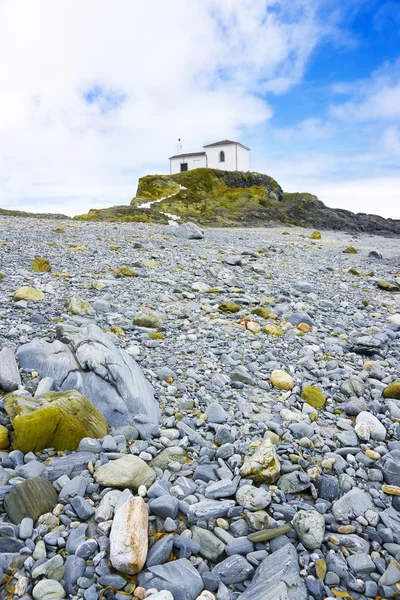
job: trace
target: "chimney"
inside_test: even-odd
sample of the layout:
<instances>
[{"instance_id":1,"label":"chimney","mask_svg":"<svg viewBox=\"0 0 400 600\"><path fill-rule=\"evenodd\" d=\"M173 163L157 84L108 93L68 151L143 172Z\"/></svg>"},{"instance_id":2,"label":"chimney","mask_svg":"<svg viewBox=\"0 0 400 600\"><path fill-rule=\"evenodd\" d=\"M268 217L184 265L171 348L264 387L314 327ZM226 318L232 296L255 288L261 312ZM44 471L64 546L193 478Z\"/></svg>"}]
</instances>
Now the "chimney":
<instances>
[{"instance_id":1,"label":"chimney","mask_svg":"<svg viewBox=\"0 0 400 600\"><path fill-rule=\"evenodd\" d=\"M181 138L178 138L178 140L176 146L176 150L175 154L182 154L183 152L183 146Z\"/></svg>"}]
</instances>

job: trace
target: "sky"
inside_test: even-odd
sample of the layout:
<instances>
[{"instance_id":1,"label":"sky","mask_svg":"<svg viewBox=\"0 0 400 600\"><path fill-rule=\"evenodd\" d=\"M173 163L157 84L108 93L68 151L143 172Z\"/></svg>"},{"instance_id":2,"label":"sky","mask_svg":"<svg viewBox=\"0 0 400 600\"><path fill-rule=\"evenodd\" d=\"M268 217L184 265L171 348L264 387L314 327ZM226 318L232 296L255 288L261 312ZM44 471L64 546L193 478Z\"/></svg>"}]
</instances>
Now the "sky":
<instances>
[{"instance_id":1,"label":"sky","mask_svg":"<svg viewBox=\"0 0 400 600\"><path fill-rule=\"evenodd\" d=\"M200 151L205 144L224 139L236 140L251 148L250 169L273 176L286 191L313 192L329 206L400 219L400 0L93 0L0 0L0 207L39 212L54 212L73 215L117 204L128 204L135 193L139 176L169 172L169 156L175 153L177 137L182 138L184 152Z\"/></svg>"}]
</instances>

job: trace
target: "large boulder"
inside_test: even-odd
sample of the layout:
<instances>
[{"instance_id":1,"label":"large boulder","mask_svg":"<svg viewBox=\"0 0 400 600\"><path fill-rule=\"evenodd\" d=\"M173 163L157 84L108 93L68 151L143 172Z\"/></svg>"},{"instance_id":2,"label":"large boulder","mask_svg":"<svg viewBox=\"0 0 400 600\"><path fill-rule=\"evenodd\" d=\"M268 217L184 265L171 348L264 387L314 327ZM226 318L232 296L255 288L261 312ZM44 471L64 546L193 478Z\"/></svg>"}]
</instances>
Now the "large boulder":
<instances>
[{"instance_id":1,"label":"large boulder","mask_svg":"<svg viewBox=\"0 0 400 600\"><path fill-rule=\"evenodd\" d=\"M93 438L102 438L106 435L108 430L107 423L104 417L86 397L72 390L67 392L50 392L38 397L27 397L10 394L6 402L6 410L11 420L14 431L13 437L13 447L26 454L31 451L36 452L46 448L53 448L57 450L76 450L81 440L86 437Z\"/></svg>"},{"instance_id":2,"label":"large boulder","mask_svg":"<svg viewBox=\"0 0 400 600\"><path fill-rule=\"evenodd\" d=\"M57 492L51 483L46 479L42 477L36 477L26 480L15 487L6 495L4 502L4 506L11 523L18 524L26 517L32 518L35 522L40 515L51 512L57 502Z\"/></svg>"},{"instance_id":3,"label":"large boulder","mask_svg":"<svg viewBox=\"0 0 400 600\"><path fill-rule=\"evenodd\" d=\"M19 348L17 355L20 365L24 368L35 369L41 378L52 377L55 383L55 389L64 391L73 389L86 396L105 417L110 426L117 427L132 424L134 416L140 413L149 417L154 423L158 423L160 416L159 406L154 397L153 387L145 378L140 368L134 360L125 350L116 347L108 336L94 324L85 324L80 327L60 323L56 328L56 340L50 344L43 339L36 338Z\"/></svg>"}]
</instances>

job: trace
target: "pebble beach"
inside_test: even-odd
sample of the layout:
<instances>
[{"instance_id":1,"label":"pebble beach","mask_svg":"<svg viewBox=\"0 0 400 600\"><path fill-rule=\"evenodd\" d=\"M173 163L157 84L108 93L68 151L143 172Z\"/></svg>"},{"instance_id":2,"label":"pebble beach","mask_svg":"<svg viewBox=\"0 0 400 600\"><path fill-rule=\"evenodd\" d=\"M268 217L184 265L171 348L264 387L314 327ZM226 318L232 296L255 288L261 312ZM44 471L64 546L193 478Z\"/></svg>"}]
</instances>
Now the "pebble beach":
<instances>
[{"instance_id":1,"label":"pebble beach","mask_svg":"<svg viewBox=\"0 0 400 600\"><path fill-rule=\"evenodd\" d=\"M399 238L287 227L219 229L175 226L4 218L0 223L0 598L16 600L55 600L65 598L91 600L293 600L393 598L400 594L400 251Z\"/></svg>"}]
</instances>

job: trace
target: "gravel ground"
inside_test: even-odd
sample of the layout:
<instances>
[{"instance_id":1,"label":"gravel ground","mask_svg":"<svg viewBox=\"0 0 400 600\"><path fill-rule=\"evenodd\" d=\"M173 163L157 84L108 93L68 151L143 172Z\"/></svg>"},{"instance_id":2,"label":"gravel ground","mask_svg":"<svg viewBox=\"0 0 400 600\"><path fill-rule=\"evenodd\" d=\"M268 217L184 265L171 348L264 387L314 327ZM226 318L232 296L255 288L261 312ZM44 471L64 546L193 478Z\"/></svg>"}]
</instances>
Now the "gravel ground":
<instances>
[{"instance_id":1,"label":"gravel ground","mask_svg":"<svg viewBox=\"0 0 400 600\"><path fill-rule=\"evenodd\" d=\"M0 597L46 600L68 597L89 600L150 597L154 600L249 600L395 597L400 591L400 249L398 239L323 231L321 239L309 239L313 231L299 228L207 229L202 239L178 239L177 228L142 224L86 223L8 218L0 223L0 350L0 583Z\"/></svg>"}]
</instances>

